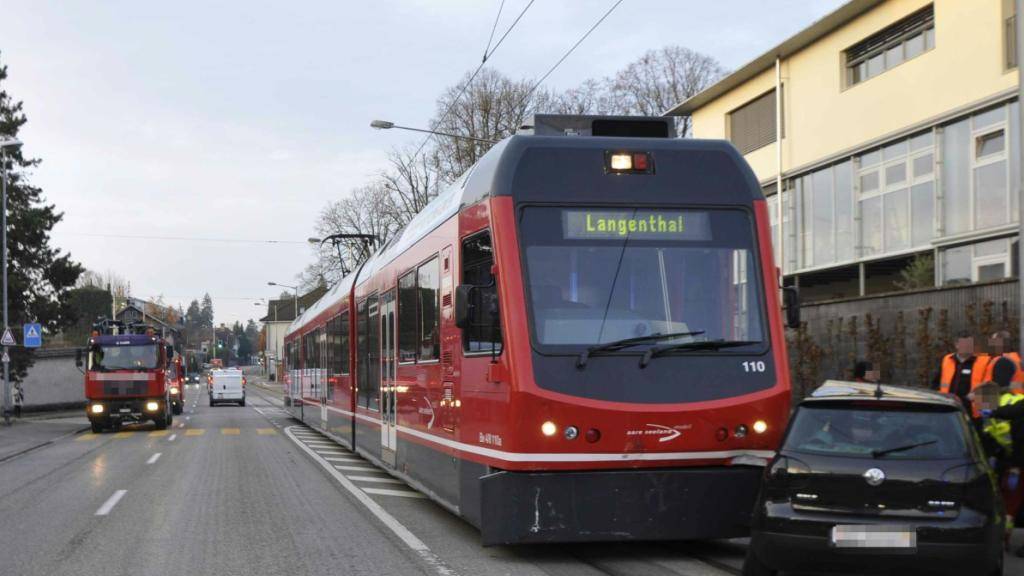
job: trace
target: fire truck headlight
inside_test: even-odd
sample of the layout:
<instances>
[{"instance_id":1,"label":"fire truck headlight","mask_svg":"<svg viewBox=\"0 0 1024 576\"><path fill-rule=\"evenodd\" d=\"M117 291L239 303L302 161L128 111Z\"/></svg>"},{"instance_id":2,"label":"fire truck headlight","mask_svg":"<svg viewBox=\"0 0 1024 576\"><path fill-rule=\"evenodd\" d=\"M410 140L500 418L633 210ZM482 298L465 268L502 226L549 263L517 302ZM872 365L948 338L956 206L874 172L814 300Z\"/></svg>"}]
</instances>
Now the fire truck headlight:
<instances>
[{"instance_id":1,"label":"fire truck headlight","mask_svg":"<svg viewBox=\"0 0 1024 576\"><path fill-rule=\"evenodd\" d=\"M170 393L173 395L175 395L179 394L180 391L178 387L176 386L172 386L170 389Z\"/></svg>"},{"instance_id":2,"label":"fire truck headlight","mask_svg":"<svg viewBox=\"0 0 1024 576\"><path fill-rule=\"evenodd\" d=\"M557 431L557 427L554 423L550 421L546 421L541 425L541 430L544 435L549 437L554 435Z\"/></svg>"},{"instance_id":3,"label":"fire truck headlight","mask_svg":"<svg viewBox=\"0 0 1024 576\"><path fill-rule=\"evenodd\" d=\"M767 431L768 427L767 423L762 420L758 420L754 422L754 423L752 428L754 432L758 434L762 434Z\"/></svg>"},{"instance_id":4,"label":"fire truck headlight","mask_svg":"<svg viewBox=\"0 0 1024 576\"><path fill-rule=\"evenodd\" d=\"M157 402L153 401L148 401L145 406L146 410L150 412L154 412L158 410L159 409L159 405Z\"/></svg>"},{"instance_id":5,"label":"fire truck headlight","mask_svg":"<svg viewBox=\"0 0 1024 576\"><path fill-rule=\"evenodd\" d=\"M91 409L92 413L97 414L103 413L105 407L101 404L92 404Z\"/></svg>"}]
</instances>

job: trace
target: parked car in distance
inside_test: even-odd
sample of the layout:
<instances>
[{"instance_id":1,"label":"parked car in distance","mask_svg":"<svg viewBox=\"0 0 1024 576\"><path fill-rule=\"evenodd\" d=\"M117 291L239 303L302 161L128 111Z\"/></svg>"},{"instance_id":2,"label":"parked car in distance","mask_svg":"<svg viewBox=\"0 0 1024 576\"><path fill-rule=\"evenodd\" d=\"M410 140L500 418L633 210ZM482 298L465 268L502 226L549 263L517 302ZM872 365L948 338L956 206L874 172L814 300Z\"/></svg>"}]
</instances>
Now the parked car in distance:
<instances>
[{"instance_id":1,"label":"parked car in distance","mask_svg":"<svg viewBox=\"0 0 1024 576\"><path fill-rule=\"evenodd\" d=\"M220 403L237 403L241 406L245 406L245 379L241 370L235 369L214 369L212 373L210 382L209 395L210 407Z\"/></svg>"},{"instance_id":2,"label":"parked car in distance","mask_svg":"<svg viewBox=\"0 0 1024 576\"><path fill-rule=\"evenodd\" d=\"M890 574L1002 575L1005 514L997 483L967 413L956 398L927 390L830 380L799 404L791 419L781 449L768 466L753 520L751 538L743 571L746 576L767 576L783 571L822 573L862 572Z\"/></svg>"}]
</instances>

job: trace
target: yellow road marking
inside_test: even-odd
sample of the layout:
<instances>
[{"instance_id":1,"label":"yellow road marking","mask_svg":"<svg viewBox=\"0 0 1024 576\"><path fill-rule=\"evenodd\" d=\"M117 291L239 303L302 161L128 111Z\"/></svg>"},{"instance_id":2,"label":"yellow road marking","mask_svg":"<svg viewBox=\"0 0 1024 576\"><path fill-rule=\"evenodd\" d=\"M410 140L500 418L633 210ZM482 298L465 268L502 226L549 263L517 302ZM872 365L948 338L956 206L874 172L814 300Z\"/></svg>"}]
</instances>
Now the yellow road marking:
<instances>
[{"instance_id":1,"label":"yellow road marking","mask_svg":"<svg viewBox=\"0 0 1024 576\"><path fill-rule=\"evenodd\" d=\"M185 432L185 436L200 436L204 434L205 433L205 429L187 429Z\"/></svg>"},{"instance_id":2,"label":"yellow road marking","mask_svg":"<svg viewBox=\"0 0 1024 576\"><path fill-rule=\"evenodd\" d=\"M258 428L257 430L257 434L260 435L272 435L276 434L276 431L272 428Z\"/></svg>"},{"instance_id":3,"label":"yellow road marking","mask_svg":"<svg viewBox=\"0 0 1024 576\"><path fill-rule=\"evenodd\" d=\"M87 441L92 440L100 436L101 434L90 433L83 434L76 439L76 441Z\"/></svg>"},{"instance_id":4,"label":"yellow road marking","mask_svg":"<svg viewBox=\"0 0 1024 576\"><path fill-rule=\"evenodd\" d=\"M150 437L163 437L168 435L170 431L164 430L159 430L155 431L151 431L149 434Z\"/></svg>"},{"instance_id":5,"label":"yellow road marking","mask_svg":"<svg viewBox=\"0 0 1024 576\"><path fill-rule=\"evenodd\" d=\"M238 428L222 428L221 431L223 435L239 435L240 433L240 429Z\"/></svg>"},{"instance_id":6,"label":"yellow road marking","mask_svg":"<svg viewBox=\"0 0 1024 576\"><path fill-rule=\"evenodd\" d=\"M135 433L131 431L121 431L123 432L118 432L113 435L113 438L118 439L123 438L127 438L133 435Z\"/></svg>"}]
</instances>

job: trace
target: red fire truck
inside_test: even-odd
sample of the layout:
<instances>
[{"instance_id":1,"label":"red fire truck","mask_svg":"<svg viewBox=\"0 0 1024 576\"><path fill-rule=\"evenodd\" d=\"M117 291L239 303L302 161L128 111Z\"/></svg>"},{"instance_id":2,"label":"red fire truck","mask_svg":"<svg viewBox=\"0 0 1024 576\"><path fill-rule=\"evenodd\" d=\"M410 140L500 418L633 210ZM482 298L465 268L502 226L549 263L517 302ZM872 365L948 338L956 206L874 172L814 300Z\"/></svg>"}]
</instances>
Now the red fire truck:
<instances>
[{"instance_id":1,"label":"red fire truck","mask_svg":"<svg viewBox=\"0 0 1024 576\"><path fill-rule=\"evenodd\" d=\"M81 367L85 355L85 394L87 401L87 413L93 432L98 433L106 429L119 429L123 423L139 423L152 420L158 430L167 428L172 422L172 407L169 389L171 385L167 369L174 356L174 351L152 327L139 324L127 326L118 321L102 320L95 324L86 348L79 351L76 363Z\"/></svg>"}]
</instances>

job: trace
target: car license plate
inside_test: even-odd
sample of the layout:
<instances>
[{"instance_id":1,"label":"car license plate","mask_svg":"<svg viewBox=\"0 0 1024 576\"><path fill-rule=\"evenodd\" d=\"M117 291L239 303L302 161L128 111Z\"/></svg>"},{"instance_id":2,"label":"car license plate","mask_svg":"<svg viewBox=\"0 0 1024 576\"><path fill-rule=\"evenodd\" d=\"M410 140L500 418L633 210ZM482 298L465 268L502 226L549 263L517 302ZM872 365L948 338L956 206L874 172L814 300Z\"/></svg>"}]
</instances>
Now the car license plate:
<instances>
[{"instance_id":1,"label":"car license plate","mask_svg":"<svg viewBox=\"0 0 1024 576\"><path fill-rule=\"evenodd\" d=\"M128 408L122 408L118 411L121 413L130 413L132 409Z\"/></svg>"},{"instance_id":2,"label":"car license plate","mask_svg":"<svg viewBox=\"0 0 1024 576\"><path fill-rule=\"evenodd\" d=\"M833 527L831 534L831 544L837 548L858 549L916 549L916 532L913 528L903 525L838 525Z\"/></svg>"}]
</instances>

